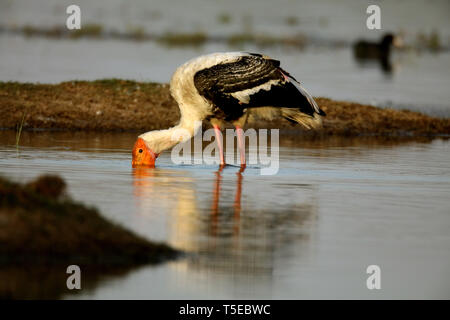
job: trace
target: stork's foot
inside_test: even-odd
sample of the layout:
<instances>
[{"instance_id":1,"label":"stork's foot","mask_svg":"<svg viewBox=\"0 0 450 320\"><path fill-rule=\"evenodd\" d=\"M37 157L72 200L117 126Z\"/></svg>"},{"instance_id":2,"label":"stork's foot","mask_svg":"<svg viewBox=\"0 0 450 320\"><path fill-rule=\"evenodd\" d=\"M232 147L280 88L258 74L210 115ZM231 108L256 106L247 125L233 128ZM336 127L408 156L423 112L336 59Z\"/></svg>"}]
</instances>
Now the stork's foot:
<instances>
[{"instance_id":1,"label":"stork's foot","mask_svg":"<svg viewBox=\"0 0 450 320\"><path fill-rule=\"evenodd\" d=\"M219 166L219 171L221 171L227 166L229 165L225 163L221 163Z\"/></svg>"},{"instance_id":2,"label":"stork's foot","mask_svg":"<svg viewBox=\"0 0 450 320\"><path fill-rule=\"evenodd\" d=\"M238 166L230 164L224 163L219 165L219 172L220 172L226 167L238 167ZM241 164L239 167L239 173L242 173L246 168L246 164L244 163L245 164Z\"/></svg>"}]
</instances>

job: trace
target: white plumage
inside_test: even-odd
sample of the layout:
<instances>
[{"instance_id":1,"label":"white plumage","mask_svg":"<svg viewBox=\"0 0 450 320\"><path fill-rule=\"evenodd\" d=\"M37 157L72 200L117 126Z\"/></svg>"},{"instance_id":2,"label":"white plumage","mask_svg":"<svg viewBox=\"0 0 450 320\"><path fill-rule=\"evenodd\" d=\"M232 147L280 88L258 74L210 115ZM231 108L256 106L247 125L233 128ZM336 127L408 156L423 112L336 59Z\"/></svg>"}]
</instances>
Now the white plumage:
<instances>
[{"instance_id":1,"label":"white plumage","mask_svg":"<svg viewBox=\"0 0 450 320\"><path fill-rule=\"evenodd\" d=\"M139 136L139 148L133 152L133 164L138 165L143 157L143 148L156 155L193 136L203 120L209 120L216 130L216 134L220 134L221 125L226 121L232 123L237 127L238 137L242 139L242 128L245 124L249 113L254 113L269 119L276 117L283 117L301 124L307 128L315 128L321 125L320 115L324 115L310 94L287 72L280 67L280 62L263 55L241 52L230 52L226 53L215 53L198 57L188 61L179 67L172 76L170 83L171 94L179 105L181 116L179 124L170 129L147 132ZM178 138L177 133L181 129L188 134ZM245 166L245 158L241 149L241 161ZM223 165L223 151L220 144L221 162Z\"/></svg>"}]
</instances>

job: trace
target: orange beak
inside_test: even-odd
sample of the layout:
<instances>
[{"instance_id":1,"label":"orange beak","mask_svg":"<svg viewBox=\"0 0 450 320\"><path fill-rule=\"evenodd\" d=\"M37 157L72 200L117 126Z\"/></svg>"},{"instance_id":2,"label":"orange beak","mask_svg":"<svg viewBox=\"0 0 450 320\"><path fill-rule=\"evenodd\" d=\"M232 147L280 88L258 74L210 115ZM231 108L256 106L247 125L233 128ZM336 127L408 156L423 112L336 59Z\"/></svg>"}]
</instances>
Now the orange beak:
<instances>
[{"instance_id":1,"label":"orange beak","mask_svg":"<svg viewBox=\"0 0 450 320\"><path fill-rule=\"evenodd\" d=\"M134 146L132 153L132 166L133 168L138 167L149 167L154 168L155 166L155 160L160 155L155 153L149 148L148 148L145 142L142 138L138 138Z\"/></svg>"}]
</instances>

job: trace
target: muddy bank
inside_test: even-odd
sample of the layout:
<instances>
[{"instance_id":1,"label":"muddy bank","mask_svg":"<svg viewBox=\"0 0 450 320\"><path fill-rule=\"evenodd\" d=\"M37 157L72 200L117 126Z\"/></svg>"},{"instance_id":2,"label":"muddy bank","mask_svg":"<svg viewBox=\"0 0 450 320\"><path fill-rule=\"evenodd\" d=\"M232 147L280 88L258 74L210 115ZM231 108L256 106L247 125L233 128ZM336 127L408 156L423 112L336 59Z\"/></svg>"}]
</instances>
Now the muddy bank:
<instances>
[{"instance_id":1,"label":"muddy bank","mask_svg":"<svg viewBox=\"0 0 450 320\"><path fill-rule=\"evenodd\" d=\"M137 267L159 262L176 257L178 252L164 244L153 243L123 228L108 221L100 215L96 209L89 208L68 198L65 191L66 183L57 176L42 176L26 184L17 184L0 176L0 299L50 299L61 298L62 294L77 293L77 290L69 291L66 286L67 275L66 270L69 265L78 265L82 270L82 291L91 290L104 280L124 275Z\"/></svg>"},{"instance_id":2,"label":"muddy bank","mask_svg":"<svg viewBox=\"0 0 450 320\"><path fill-rule=\"evenodd\" d=\"M88 82L84 81L66 82L54 85L0 82L0 128L16 129L23 125L23 129L89 130L96 131L143 131L167 128L177 123L180 115L177 105L170 95L168 84L148 83L111 79ZM376 135L383 136L450 136L450 118L436 118L416 112L386 109L344 101L336 101L325 98L317 98L318 105L327 113L322 131L315 133L309 132L284 120L266 123L250 121L248 127L280 128L285 131L317 136L337 135L352 136Z\"/></svg>"},{"instance_id":3,"label":"muddy bank","mask_svg":"<svg viewBox=\"0 0 450 320\"><path fill-rule=\"evenodd\" d=\"M36 263L64 263L68 262L102 266L120 265L126 266L157 262L176 255L176 251L163 244L156 244L138 236L127 230L104 219L96 209L87 207L68 198L65 194L65 181L56 176L42 176L33 181L26 184L19 184L0 177L0 249L0 264L19 263L29 261Z\"/></svg>"}]
</instances>

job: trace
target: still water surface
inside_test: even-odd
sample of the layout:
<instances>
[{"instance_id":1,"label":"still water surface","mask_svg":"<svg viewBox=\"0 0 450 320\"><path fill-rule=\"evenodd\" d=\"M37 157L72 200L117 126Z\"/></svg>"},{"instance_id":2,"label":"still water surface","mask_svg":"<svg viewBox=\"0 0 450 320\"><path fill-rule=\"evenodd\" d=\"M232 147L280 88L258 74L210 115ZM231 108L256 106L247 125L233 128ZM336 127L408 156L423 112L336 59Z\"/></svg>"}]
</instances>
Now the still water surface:
<instances>
[{"instance_id":1,"label":"still water surface","mask_svg":"<svg viewBox=\"0 0 450 320\"><path fill-rule=\"evenodd\" d=\"M170 153L161 154L157 169L132 169L130 151L136 134L39 133L24 133L18 151L14 145L14 133L5 131L0 134L0 174L24 182L43 173L58 173L67 180L70 195L75 199L99 208L104 216L152 240L163 241L188 253L187 257L160 265L140 268L120 277L106 279L93 288L76 295L66 294L66 298L297 298L450 298L450 145L448 141L395 141L370 138L303 141L281 136L280 171L275 176L260 176L258 167L247 168L241 175L237 167L227 167L220 174L215 166L175 166L170 160ZM366 287L366 267L372 264L380 265L382 272L382 289L369 291Z\"/></svg>"}]
</instances>

